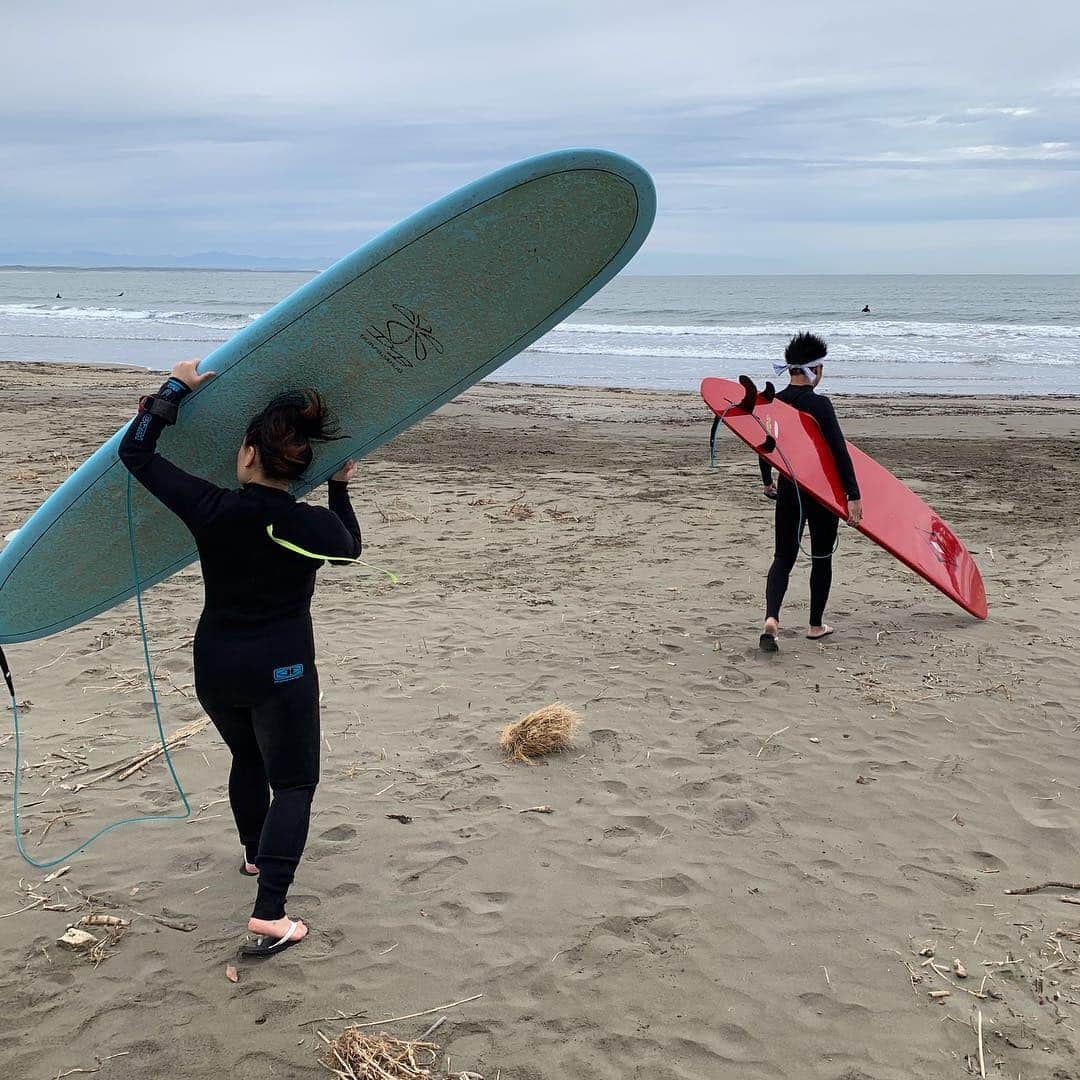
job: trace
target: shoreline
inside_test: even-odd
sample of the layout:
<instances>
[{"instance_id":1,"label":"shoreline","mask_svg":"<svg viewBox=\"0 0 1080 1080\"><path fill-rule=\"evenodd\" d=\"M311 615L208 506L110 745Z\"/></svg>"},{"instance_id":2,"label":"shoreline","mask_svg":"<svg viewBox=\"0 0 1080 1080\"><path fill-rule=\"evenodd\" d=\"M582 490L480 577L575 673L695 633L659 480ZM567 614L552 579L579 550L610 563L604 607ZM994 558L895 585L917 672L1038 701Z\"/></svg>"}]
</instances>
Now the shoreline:
<instances>
[{"instance_id":1,"label":"shoreline","mask_svg":"<svg viewBox=\"0 0 1080 1080\"><path fill-rule=\"evenodd\" d=\"M940 393L907 391L889 392L851 392L830 390L827 377L823 391L831 398L848 401L872 400L939 401L973 400L983 402L992 401L1036 403L1043 402L1051 403L1080 401L1080 394L1053 394L1040 392L1031 394L975 393ZM626 394L664 395L699 397L697 390L631 386L606 386L553 382L529 382L487 378L475 385L486 386L502 386L515 389L546 390ZM18 368L53 369L62 372L72 369L88 370L121 370L136 373L150 373L166 377L170 369L115 362L0 359L0 376L8 365ZM721 377L735 378L735 374L710 372ZM764 385L764 377L759 385ZM778 381L774 375L772 381Z\"/></svg>"}]
</instances>

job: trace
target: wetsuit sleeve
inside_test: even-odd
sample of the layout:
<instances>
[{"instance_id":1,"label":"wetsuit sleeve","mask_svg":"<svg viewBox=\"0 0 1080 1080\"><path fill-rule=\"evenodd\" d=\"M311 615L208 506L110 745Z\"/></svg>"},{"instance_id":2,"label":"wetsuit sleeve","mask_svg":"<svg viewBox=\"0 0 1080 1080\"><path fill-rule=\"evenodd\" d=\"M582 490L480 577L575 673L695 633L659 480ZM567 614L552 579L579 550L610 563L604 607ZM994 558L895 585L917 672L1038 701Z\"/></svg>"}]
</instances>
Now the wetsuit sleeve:
<instances>
[{"instance_id":1,"label":"wetsuit sleeve","mask_svg":"<svg viewBox=\"0 0 1080 1080\"><path fill-rule=\"evenodd\" d=\"M816 417L824 437L832 452L846 497L849 501L861 498L856 476L849 452L832 404L828 398L818 397L816 401Z\"/></svg>"},{"instance_id":2,"label":"wetsuit sleeve","mask_svg":"<svg viewBox=\"0 0 1080 1080\"><path fill-rule=\"evenodd\" d=\"M361 530L350 501L347 482L338 481L331 479L328 483L328 498L329 508L336 515L350 535L355 539L356 547L356 553L353 557L358 557L362 549L362 541Z\"/></svg>"},{"instance_id":3,"label":"wetsuit sleeve","mask_svg":"<svg viewBox=\"0 0 1080 1080\"><path fill-rule=\"evenodd\" d=\"M223 490L200 478L183 471L156 452L156 443L168 421L161 416L141 409L125 433L118 451L118 457L139 482L192 529L209 519L217 509ZM170 377L155 397L178 407L191 390L183 383Z\"/></svg>"}]
</instances>

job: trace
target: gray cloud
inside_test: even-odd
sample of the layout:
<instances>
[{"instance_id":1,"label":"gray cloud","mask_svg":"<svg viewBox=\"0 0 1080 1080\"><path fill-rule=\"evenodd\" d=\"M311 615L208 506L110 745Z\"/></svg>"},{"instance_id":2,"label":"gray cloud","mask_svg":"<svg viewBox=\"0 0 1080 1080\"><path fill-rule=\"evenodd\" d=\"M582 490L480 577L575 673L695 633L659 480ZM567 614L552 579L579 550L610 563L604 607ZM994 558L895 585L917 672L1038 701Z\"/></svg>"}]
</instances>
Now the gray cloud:
<instances>
[{"instance_id":1,"label":"gray cloud","mask_svg":"<svg viewBox=\"0 0 1080 1080\"><path fill-rule=\"evenodd\" d=\"M0 250L101 250L150 255L214 249L330 260L449 189L510 161L562 145L600 145L628 153L654 172L661 196L657 227L634 267L638 272L699 272L754 267L790 271L1080 270L1080 72L1080 16L1074 3L852 2L738 4L714 2L437 2L187 3L171 8L104 1L8 6L0 49Z\"/></svg>"}]
</instances>

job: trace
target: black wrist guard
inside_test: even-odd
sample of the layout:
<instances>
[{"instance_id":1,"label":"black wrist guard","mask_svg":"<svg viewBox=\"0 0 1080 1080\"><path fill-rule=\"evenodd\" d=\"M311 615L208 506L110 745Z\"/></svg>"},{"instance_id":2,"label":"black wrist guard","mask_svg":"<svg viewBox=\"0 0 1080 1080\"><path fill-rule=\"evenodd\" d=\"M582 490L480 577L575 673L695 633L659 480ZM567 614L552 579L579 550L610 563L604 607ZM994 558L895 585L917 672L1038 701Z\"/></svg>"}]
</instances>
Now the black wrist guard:
<instances>
[{"instance_id":1,"label":"black wrist guard","mask_svg":"<svg viewBox=\"0 0 1080 1080\"><path fill-rule=\"evenodd\" d=\"M177 403L169 401L157 395L149 395L140 399L139 409L140 413L149 413L163 419L166 424L175 425L178 415L178 407Z\"/></svg>"}]
</instances>

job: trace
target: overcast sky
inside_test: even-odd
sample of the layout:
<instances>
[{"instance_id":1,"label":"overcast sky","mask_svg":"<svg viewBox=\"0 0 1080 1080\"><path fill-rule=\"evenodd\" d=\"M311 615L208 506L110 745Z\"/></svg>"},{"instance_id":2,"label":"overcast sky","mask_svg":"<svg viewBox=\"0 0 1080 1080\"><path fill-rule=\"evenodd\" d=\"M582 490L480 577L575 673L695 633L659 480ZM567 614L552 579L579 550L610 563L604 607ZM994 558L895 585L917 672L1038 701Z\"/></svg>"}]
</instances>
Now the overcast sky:
<instances>
[{"instance_id":1,"label":"overcast sky","mask_svg":"<svg viewBox=\"0 0 1080 1080\"><path fill-rule=\"evenodd\" d=\"M598 0L307 2L48 3L0 0L0 254L89 250L147 256L215 250L329 262L453 187L522 157L565 146L594 145L624 152L651 170L659 190L658 224L630 272L1080 272L1080 3L836 0L614 3Z\"/></svg>"}]
</instances>

